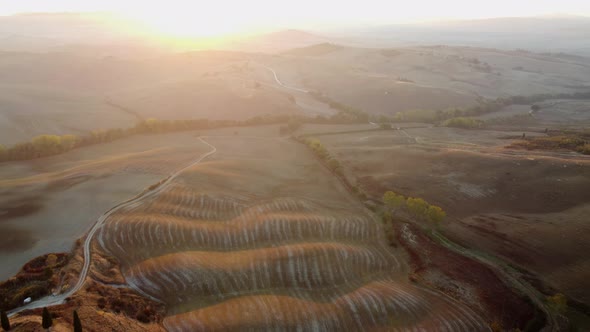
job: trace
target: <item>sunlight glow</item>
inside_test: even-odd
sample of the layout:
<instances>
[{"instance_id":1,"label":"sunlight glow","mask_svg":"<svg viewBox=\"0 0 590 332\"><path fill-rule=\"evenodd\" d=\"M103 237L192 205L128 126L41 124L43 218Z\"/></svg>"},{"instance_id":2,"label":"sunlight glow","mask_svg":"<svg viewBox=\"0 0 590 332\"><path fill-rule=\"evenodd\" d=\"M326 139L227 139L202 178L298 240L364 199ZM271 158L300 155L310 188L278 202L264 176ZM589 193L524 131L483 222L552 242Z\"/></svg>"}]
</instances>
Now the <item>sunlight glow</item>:
<instances>
[{"instance_id":1,"label":"sunlight glow","mask_svg":"<svg viewBox=\"0 0 590 332\"><path fill-rule=\"evenodd\" d=\"M496 17L548 15L557 13L590 16L590 0L562 0L558 2L551 0L499 0L495 1L449 0L445 1L425 0L404 1L398 0L374 0L354 1L320 0L281 1L271 0L235 0L195 1L180 0L154 1L133 1L113 0L91 1L67 0L31 0L5 1L0 0L0 16L23 12L83 12L96 11L117 13L133 19L155 34L178 38L211 37L258 32L262 29L328 27L333 26L354 25L389 24L451 19L471 19Z\"/></svg>"},{"instance_id":2,"label":"sunlight glow","mask_svg":"<svg viewBox=\"0 0 590 332\"><path fill-rule=\"evenodd\" d=\"M200 12L194 8L174 10L158 10L157 8L152 10L148 9L125 13L126 16L130 17L144 25L148 29L152 29L154 33L172 37L210 37L234 34L241 32L240 19L219 14L219 11L211 10L207 12Z\"/></svg>"}]
</instances>

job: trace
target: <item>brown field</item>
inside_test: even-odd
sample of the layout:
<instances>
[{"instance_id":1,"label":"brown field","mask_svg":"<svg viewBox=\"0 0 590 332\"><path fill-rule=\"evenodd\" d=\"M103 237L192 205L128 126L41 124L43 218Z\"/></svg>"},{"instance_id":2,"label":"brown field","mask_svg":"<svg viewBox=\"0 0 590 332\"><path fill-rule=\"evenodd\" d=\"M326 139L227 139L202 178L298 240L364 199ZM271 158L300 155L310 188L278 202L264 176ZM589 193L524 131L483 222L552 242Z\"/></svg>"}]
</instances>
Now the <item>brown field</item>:
<instances>
[{"instance_id":1,"label":"brown field","mask_svg":"<svg viewBox=\"0 0 590 332\"><path fill-rule=\"evenodd\" d=\"M392 49L358 48L329 45L315 45L269 59L267 63L280 73L282 77L293 85L323 92L333 99L363 110L371 114L393 114L399 111L415 109L444 109L450 107L460 107L472 105L478 96L489 98L548 93L587 91L590 70L586 61L565 61L556 55L550 55L469 47L409 47Z\"/></svg>"},{"instance_id":2,"label":"brown field","mask_svg":"<svg viewBox=\"0 0 590 332\"><path fill-rule=\"evenodd\" d=\"M217 119L240 120L268 114L281 115L323 114L330 115L334 112L305 94L279 86L270 71L259 65L271 56L236 52L203 51L177 54L157 55L150 53L141 58L98 57L85 55L53 53L37 54L0 53L0 70L4 74L0 85L0 144L7 146L44 134L85 134L91 130L132 127L138 120L150 118L167 119Z\"/></svg>"},{"instance_id":3,"label":"brown field","mask_svg":"<svg viewBox=\"0 0 590 332\"><path fill-rule=\"evenodd\" d=\"M531 282L549 295L558 292L564 293L574 302L590 304L588 281L590 262L585 254L590 248L586 240L590 233L586 217L590 201L587 190L590 186L590 158L580 154L558 151L514 151L503 148L523 133L519 132L442 128L420 128L401 131L378 131L318 136L327 149L341 161L346 175L369 193L370 198L379 199L385 190L392 190L407 196L420 197L445 209L449 214L441 230L446 236L467 247L494 254L515 265L523 267L533 275ZM527 136L544 135L528 131Z\"/></svg>"},{"instance_id":4,"label":"brown field","mask_svg":"<svg viewBox=\"0 0 590 332\"><path fill-rule=\"evenodd\" d=\"M331 99L375 115L382 114L393 115L397 112L418 109L442 109L474 105L478 97L492 98L543 93L569 93L588 90L590 72L586 59L567 61L557 55L544 55L524 52L462 47L411 47L392 49L359 48L330 45L318 45L273 55L258 53L223 51L203 51L172 54L147 52L141 56L102 57L81 53L20 53L0 52L0 71L4 74L0 86L0 144L9 145L43 134L82 134L95 129L130 127L138 120L152 117L163 119L243 119L266 114L329 116L335 111L298 89L321 92ZM580 117L579 105L566 105L558 101L556 108L573 110L572 120ZM277 83L271 71L267 67L274 69L283 86ZM560 113L547 116L558 123Z\"/></svg>"},{"instance_id":5,"label":"brown field","mask_svg":"<svg viewBox=\"0 0 590 332\"><path fill-rule=\"evenodd\" d=\"M208 148L195 138L193 132L152 136L138 136L124 139L111 143L103 144L77 149L60 155L28 161L0 163L0 231L13 234L7 241L0 241L0 261L2 265L0 272L0 279L5 279L16 273L22 265L31 259L48 252L69 251L75 240L85 233L97 217L116 204L134 196L147 187L198 156Z\"/></svg>"},{"instance_id":6,"label":"brown field","mask_svg":"<svg viewBox=\"0 0 590 332\"><path fill-rule=\"evenodd\" d=\"M326 170L315 160L303 145L284 138L268 136L278 132L276 127L258 128L256 137L242 132L225 136L215 131L207 133L206 140L217 148L217 152L201 163L185 171L157 195L118 212L109 218L94 240L94 247L119 259L126 282L140 293L164 302L168 308L163 324L170 331L246 329L349 329L370 327L375 329L440 328L465 331L486 330L487 323L479 315L448 297L410 283L407 278L408 271L403 252L388 246L380 223Z\"/></svg>"}]
</instances>

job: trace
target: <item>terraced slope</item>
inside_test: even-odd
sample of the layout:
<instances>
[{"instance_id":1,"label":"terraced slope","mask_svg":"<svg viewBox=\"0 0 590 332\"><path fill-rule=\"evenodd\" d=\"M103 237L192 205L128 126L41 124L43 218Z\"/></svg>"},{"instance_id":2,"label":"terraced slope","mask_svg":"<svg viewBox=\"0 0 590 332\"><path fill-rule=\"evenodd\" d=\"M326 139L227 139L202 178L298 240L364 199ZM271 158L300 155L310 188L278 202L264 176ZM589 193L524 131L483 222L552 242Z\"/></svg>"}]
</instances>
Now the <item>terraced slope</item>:
<instances>
[{"instance_id":1,"label":"terraced slope","mask_svg":"<svg viewBox=\"0 0 590 332\"><path fill-rule=\"evenodd\" d=\"M120 260L127 283L140 292L167 304L168 312L163 324L170 331L275 330L409 330L478 331L487 329L480 318L468 309L443 296L409 283L402 256L387 246L380 225L299 144L279 139L234 137L208 137L208 141L219 149L211 159L186 171L158 195L112 216L97 235L96 244Z\"/></svg>"}]
</instances>

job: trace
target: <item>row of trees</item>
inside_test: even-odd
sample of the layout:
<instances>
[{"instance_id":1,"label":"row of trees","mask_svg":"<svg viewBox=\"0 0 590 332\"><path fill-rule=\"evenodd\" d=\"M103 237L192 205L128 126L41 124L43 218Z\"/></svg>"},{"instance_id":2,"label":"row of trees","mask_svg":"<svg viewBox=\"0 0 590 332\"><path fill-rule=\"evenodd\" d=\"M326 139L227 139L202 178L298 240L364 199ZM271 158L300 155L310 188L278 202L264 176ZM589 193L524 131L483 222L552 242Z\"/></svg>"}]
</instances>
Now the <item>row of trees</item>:
<instances>
[{"instance_id":1,"label":"row of trees","mask_svg":"<svg viewBox=\"0 0 590 332\"><path fill-rule=\"evenodd\" d=\"M580 133L564 131L566 132L550 132L550 137L538 137L526 138L526 140L522 140L511 144L509 147L516 148L524 148L530 150L551 150L564 149L574 151L583 154L590 155L590 133L578 132Z\"/></svg>"},{"instance_id":2,"label":"row of trees","mask_svg":"<svg viewBox=\"0 0 590 332\"><path fill-rule=\"evenodd\" d=\"M396 113L394 117L389 117L381 115L372 119L378 122L414 122L441 123L449 119L476 116L495 112L511 105L529 105L551 99L590 99L590 92L577 92L569 94L568 93L550 94L539 94L528 96L514 96L502 98L498 98L493 100L479 98L477 105L464 108L452 108L444 110L436 110L424 109L410 110ZM536 109L538 110L538 105L534 105Z\"/></svg>"},{"instance_id":3,"label":"row of trees","mask_svg":"<svg viewBox=\"0 0 590 332\"><path fill-rule=\"evenodd\" d=\"M314 91L309 93L317 100L329 105L329 107L338 111L338 113L330 117L331 121L342 122L354 122L365 123L369 121L369 114L361 110L356 108L349 105L344 104L334 100L320 92Z\"/></svg>"},{"instance_id":4,"label":"row of trees","mask_svg":"<svg viewBox=\"0 0 590 332\"><path fill-rule=\"evenodd\" d=\"M45 329L49 329L53 324L52 315L45 306L42 312L42 327ZM11 325L8 317L5 311L0 311L0 325L4 331L11 331ZM82 325L76 310L73 310L73 332L82 332Z\"/></svg>"},{"instance_id":5,"label":"row of trees","mask_svg":"<svg viewBox=\"0 0 590 332\"><path fill-rule=\"evenodd\" d=\"M404 209L415 217L421 220L430 222L437 227L446 217L446 212L438 206L429 204L428 202L421 198L405 197L392 191L386 191L383 196L383 201L388 211L386 212L390 214L385 216L390 219L391 213L396 213L403 209Z\"/></svg>"},{"instance_id":6,"label":"row of trees","mask_svg":"<svg viewBox=\"0 0 590 332\"><path fill-rule=\"evenodd\" d=\"M340 162L332 156L325 147L318 139L312 138L308 138L303 141L312 151L316 156L326 163L326 164L330 170L338 175L342 175L342 168Z\"/></svg>"},{"instance_id":7,"label":"row of trees","mask_svg":"<svg viewBox=\"0 0 590 332\"><path fill-rule=\"evenodd\" d=\"M364 112L353 110L348 110L329 117L318 116L314 118L288 115L263 115L243 120L212 120L204 119L182 120L169 120L149 119L140 121L133 127L125 129L117 128L93 131L85 135L40 135L27 142L19 143L11 147L0 146L0 161L28 160L62 153L79 147L110 142L137 134L154 134L193 130L212 129L224 127L263 125L286 123L280 130L282 134L292 133L304 123L316 123L320 124L362 122L368 121L368 115Z\"/></svg>"},{"instance_id":8,"label":"row of trees","mask_svg":"<svg viewBox=\"0 0 590 332\"><path fill-rule=\"evenodd\" d=\"M447 120L443 122L443 126L447 127L451 127L468 129L481 128L484 124L484 122L480 120L475 119L466 117L455 117L457 118L452 118Z\"/></svg>"}]
</instances>

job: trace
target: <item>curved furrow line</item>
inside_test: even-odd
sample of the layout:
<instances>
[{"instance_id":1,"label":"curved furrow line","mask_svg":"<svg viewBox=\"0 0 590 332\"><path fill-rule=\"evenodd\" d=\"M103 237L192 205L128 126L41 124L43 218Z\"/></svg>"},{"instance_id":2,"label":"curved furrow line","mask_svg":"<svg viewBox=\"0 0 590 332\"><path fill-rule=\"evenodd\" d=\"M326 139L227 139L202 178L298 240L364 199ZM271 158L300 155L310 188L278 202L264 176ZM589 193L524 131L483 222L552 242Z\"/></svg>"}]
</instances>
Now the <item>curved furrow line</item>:
<instances>
[{"instance_id":1,"label":"curved furrow line","mask_svg":"<svg viewBox=\"0 0 590 332\"><path fill-rule=\"evenodd\" d=\"M380 231L377 223L369 220L347 216L340 218L327 216L275 213L260 216L252 221L235 219L227 222L192 221L167 215L137 213L113 216L108 222L109 227L102 229L98 235L101 246L110 253L122 258L123 264L182 250L213 250L222 251L251 249L285 243L302 242L332 241L359 242L376 241L380 239ZM135 249L130 253L124 249L129 247Z\"/></svg>"},{"instance_id":2,"label":"curved furrow line","mask_svg":"<svg viewBox=\"0 0 590 332\"><path fill-rule=\"evenodd\" d=\"M449 306L446 301L405 283L392 280L382 280L372 282L330 301L320 301L299 296L269 294L235 297L214 305L205 306L199 309L168 316L163 323L169 331L192 331L251 330L269 329L274 330L299 330L312 331L335 330L358 331L372 330L405 331L481 331L486 330L485 326Z\"/></svg>"},{"instance_id":3,"label":"curved furrow line","mask_svg":"<svg viewBox=\"0 0 590 332\"><path fill-rule=\"evenodd\" d=\"M225 253L208 251L182 252L152 258L132 266L124 272L127 281L151 296L172 301L176 298L189 298L196 296L263 290L270 288L293 288L310 289L345 284L369 274L384 271L394 272L398 265L394 256L386 252L384 247L378 245L354 246L341 243L305 243L277 247Z\"/></svg>"}]
</instances>

